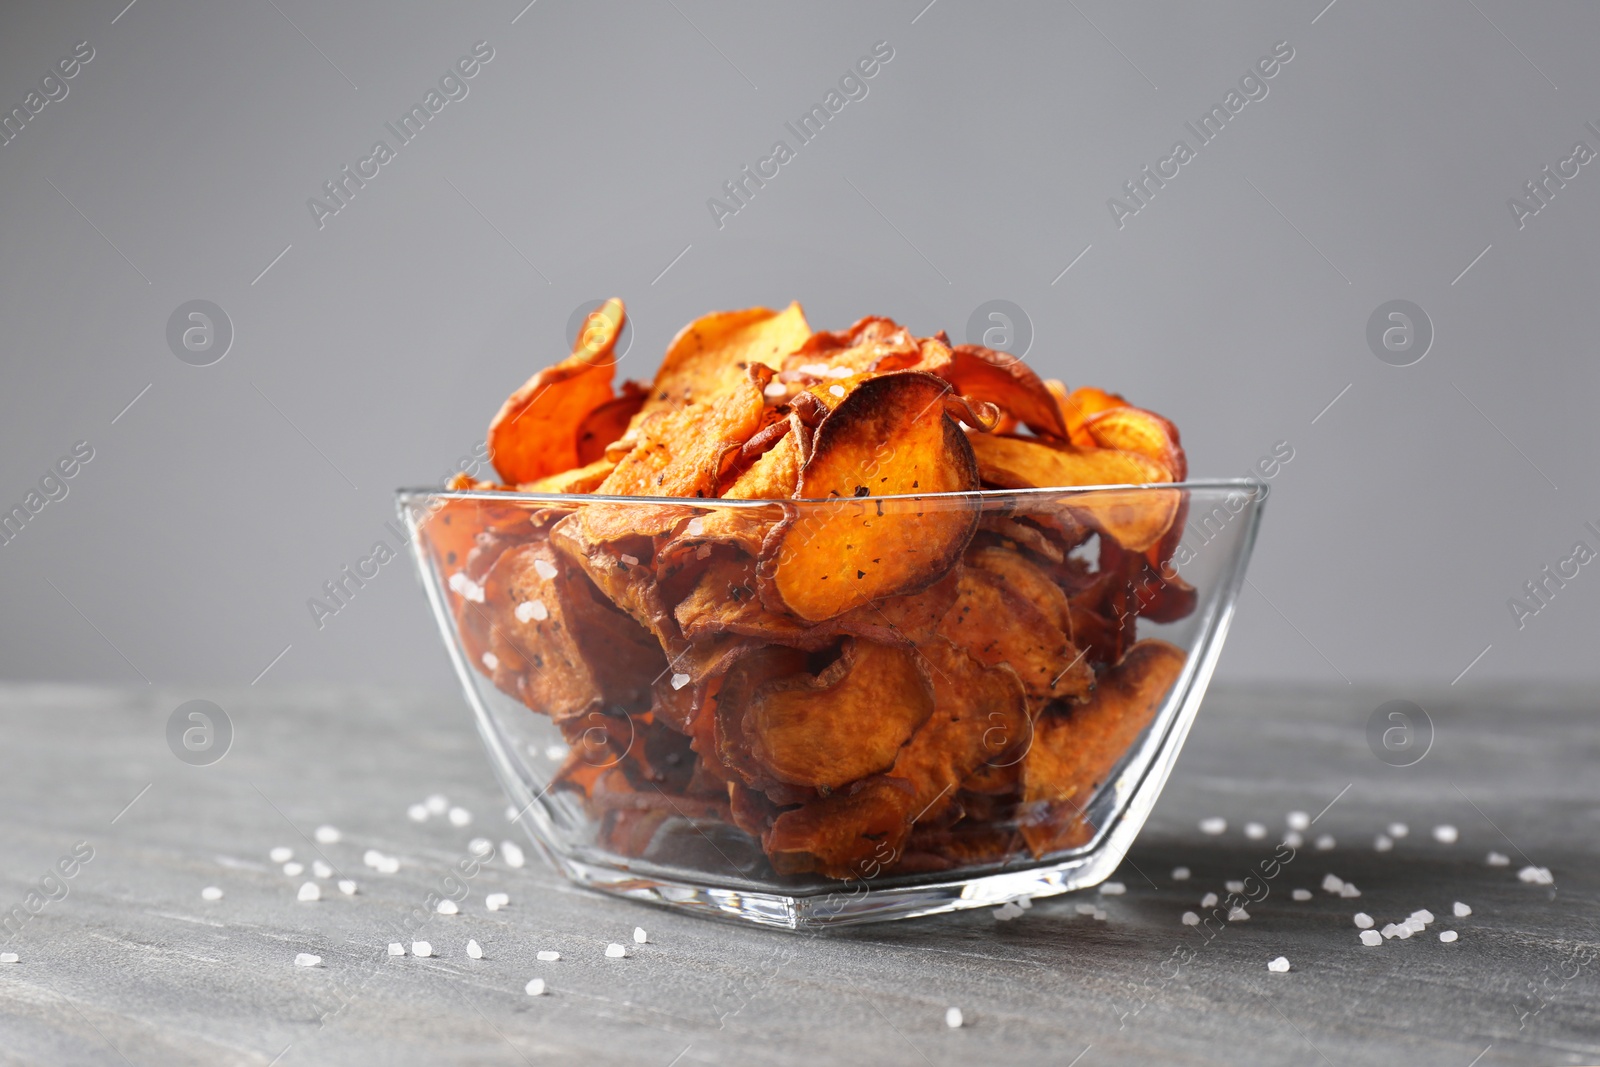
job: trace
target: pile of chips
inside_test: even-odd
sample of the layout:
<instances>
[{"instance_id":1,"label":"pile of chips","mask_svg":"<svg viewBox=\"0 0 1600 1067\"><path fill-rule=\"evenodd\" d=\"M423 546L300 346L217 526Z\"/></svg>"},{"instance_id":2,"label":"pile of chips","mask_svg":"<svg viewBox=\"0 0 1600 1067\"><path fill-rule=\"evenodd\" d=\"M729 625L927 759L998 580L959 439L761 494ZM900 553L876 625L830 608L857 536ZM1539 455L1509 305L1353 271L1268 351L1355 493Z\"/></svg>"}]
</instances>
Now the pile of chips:
<instances>
[{"instance_id":1,"label":"pile of chips","mask_svg":"<svg viewBox=\"0 0 1600 1067\"><path fill-rule=\"evenodd\" d=\"M618 855L663 858L652 845L666 824L723 822L751 836L776 873L851 878L963 868L1073 849L1094 837L1083 809L1158 710L1185 662L1183 650L1136 634L1139 619L1169 623L1193 611L1196 595L1169 564L1185 521L1182 489L1121 488L1062 495L1027 490L1182 482L1187 470L1177 431L1168 420L1095 388L1069 390L1002 352L911 334L888 318L866 317L844 332L812 332L799 306L710 313L677 334L651 384L613 382L624 308L612 299L588 317L570 357L532 376L495 415L487 440L501 484L457 478L450 489L502 490L519 496L451 498L423 524L424 540L446 576L464 654L501 690L554 721L572 747L552 786L572 793L592 818L596 844Z\"/></svg>"}]
</instances>

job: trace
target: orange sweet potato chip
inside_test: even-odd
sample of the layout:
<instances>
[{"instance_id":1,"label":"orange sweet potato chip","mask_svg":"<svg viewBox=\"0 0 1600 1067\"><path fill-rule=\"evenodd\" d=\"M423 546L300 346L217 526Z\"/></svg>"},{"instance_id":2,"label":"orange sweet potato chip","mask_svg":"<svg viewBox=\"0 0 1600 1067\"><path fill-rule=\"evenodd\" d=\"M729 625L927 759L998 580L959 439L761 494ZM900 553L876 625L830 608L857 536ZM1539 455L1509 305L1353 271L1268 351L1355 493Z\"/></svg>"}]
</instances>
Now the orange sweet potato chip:
<instances>
[{"instance_id":1,"label":"orange sweet potato chip","mask_svg":"<svg viewBox=\"0 0 1600 1067\"><path fill-rule=\"evenodd\" d=\"M538 372L507 399L490 424L487 441L492 462L507 484L527 483L580 465L579 444L580 429L588 416L613 397L612 382L615 367L614 346L625 317L622 301L612 298L589 316L568 359Z\"/></svg>"},{"instance_id":2,"label":"orange sweet potato chip","mask_svg":"<svg viewBox=\"0 0 1600 1067\"><path fill-rule=\"evenodd\" d=\"M734 311L713 312L686 326L670 343L647 399L631 425L637 428L654 413L690 403L712 401L732 393L747 376L750 366L760 364L777 371L784 359L812 335L799 303L792 303L780 313L760 307Z\"/></svg>"},{"instance_id":3,"label":"orange sweet potato chip","mask_svg":"<svg viewBox=\"0 0 1600 1067\"><path fill-rule=\"evenodd\" d=\"M1131 647L1120 663L1104 672L1092 698L1065 715L1046 715L1036 724L1033 742L1023 763L1023 835L1036 857L1081 840L1082 810L1154 716L1184 666L1186 655L1172 644L1148 639Z\"/></svg>"},{"instance_id":4,"label":"orange sweet potato chip","mask_svg":"<svg viewBox=\"0 0 1600 1067\"><path fill-rule=\"evenodd\" d=\"M675 606L674 615L685 637L691 641L724 632L763 638L767 641L815 650L832 643L832 636L790 615L769 610L757 595L756 561L745 554L728 555L725 549L713 556L688 595Z\"/></svg>"},{"instance_id":5,"label":"orange sweet potato chip","mask_svg":"<svg viewBox=\"0 0 1600 1067\"><path fill-rule=\"evenodd\" d=\"M1097 447L1117 449L1140 454L1157 461L1168 471L1170 481L1182 482L1187 476L1187 465L1177 429L1169 420L1143 409L1125 406L1099 411L1083 421L1082 429Z\"/></svg>"},{"instance_id":6,"label":"orange sweet potato chip","mask_svg":"<svg viewBox=\"0 0 1600 1067\"><path fill-rule=\"evenodd\" d=\"M1061 382L1052 380L1045 384L1055 398L1068 432L1070 442L1081 447L1092 447L1095 441L1083 430L1083 423L1091 416L1102 411L1127 405L1126 400L1120 396L1095 387L1083 387L1069 392Z\"/></svg>"},{"instance_id":7,"label":"orange sweet potato chip","mask_svg":"<svg viewBox=\"0 0 1600 1067\"><path fill-rule=\"evenodd\" d=\"M648 387L630 380L624 382L619 395L601 404L584 417L579 426L577 439L578 459L580 464L590 464L606 455L610 446L624 436L633 418L642 406L648 394Z\"/></svg>"},{"instance_id":8,"label":"orange sweet potato chip","mask_svg":"<svg viewBox=\"0 0 1600 1067\"><path fill-rule=\"evenodd\" d=\"M950 366L940 373L963 395L996 404L1037 434L1062 439L1067 438L1067 427L1055 398L1031 367L1016 357L976 345L962 345L953 348Z\"/></svg>"},{"instance_id":9,"label":"orange sweet potato chip","mask_svg":"<svg viewBox=\"0 0 1600 1067\"><path fill-rule=\"evenodd\" d=\"M955 563L975 530L979 515L975 506L935 505L916 499L887 502L858 499L893 495L973 491L979 482L970 444L941 408L950 385L923 372L897 372L863 380L822 422L799 480L798 497L841 500L835 508L796 508L770 535L763 551L763 595L771 604L812 622L830 618L878 598L918 591L941 578Z\"/></svg>"}]
</instances>

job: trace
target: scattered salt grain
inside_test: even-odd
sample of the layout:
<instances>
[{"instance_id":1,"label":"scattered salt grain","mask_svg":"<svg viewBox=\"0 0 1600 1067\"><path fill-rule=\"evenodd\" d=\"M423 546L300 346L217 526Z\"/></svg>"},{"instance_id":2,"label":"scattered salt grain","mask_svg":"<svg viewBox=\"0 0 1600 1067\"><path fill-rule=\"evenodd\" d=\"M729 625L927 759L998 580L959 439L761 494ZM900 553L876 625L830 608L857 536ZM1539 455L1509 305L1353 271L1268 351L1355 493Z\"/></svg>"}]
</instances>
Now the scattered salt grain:
<instances>
[{"instance_id":1,"label":"scattered salt grain","mask_svg":"<svg viewBox=\"0 0 1600 1067\"><path fill-rule=\"evenodd\" d=\"M1508 866L1510 861L1509 857L1495 851L1491 851L1487 854L1486 861L1487 865L1492 866Z\"/></svg>"},{"instance_id":2,"label":"scattered salt grain","mask_svg":"<svg viewBox=\"0 0 1600 1067\"><path fill-rule=\"evenodd\" d=\"M1249 920L1250 915L1243 907L1235 906L1229 910L1228 920L1232 922Z\"/></svg>"},{"instance_id":3,"label":"scattered salt grain","mask_svg":"<svg viewBox=\"0 0 1600 1067\"><path fill-rule=\"evenodd\" d=\"M321 956L305 953L298 953L295 958L295 965L301 967L313 967L318 966L321 962Z\"/></svg>"},{"instance_id":4,"label":"scattered salt grain","mask_svg":"<svg viewBox=\"0 0 1600 1067\"><path fill-rule=\"evenodd\" d=\"M1187 911L1183 913L1181 920L1184 925L1189 926L1195 926L1199 924L1200 920L1198 915L1192 911Z\"/></svg>"},{"instance_id":5,"label":"scattered salt grain","mask_svg":"<svg viewBox=\"0 0 1600 1067\"><path fill-rule=\"evenodd\" d=\"M1455 942L1458 938L1457 932L1453 930L1446 930L1439 933L1439 941L1446 943L1450 943Z\"/></svg>"},{"instance_id":6,"label":"scattered salt grain","mask_svg":"<svg viewBox=\"0 0 1600 1067\"><path fill-rule=\"evenodd\" d=\"M1292 830L1303 831L1309 828L1311 822L1307 813L1302 811L1290 811L1287 816L1287 824Z\"/></svg>"},{"instance_id":7,"label":"scattered salt grain","mask_svg":"<svg viewBox=\"0 0 1600 1067\"><path fill-rule=\"evenodd\" d=\"M1387 829L1388 835L1396 840L1405 838L1409 833L1409 828L1406 823L1394 822L1389 825Z\"/></svg>"},{"instance_id":8,"label":"scattered salt grain","mask_svg":"<svg viewBox=\"0 0 1600 1067\"><path fill-rule=\"evenodd\" d=\"M850 377L857 372L852 368L847 366L829 368L826 376L834 378L843 378Z\"/></svg>"},{"instance_id":9,"label":"scattered salt grain","mask_svg":"<svg viewBox=\"0 0 1600 1067\"><path fill-rule=\"evenodd\" d=\"M272 862L279 864L289 861L293 856L293 849L283 846L280 846L272 848L269 855Z\"/></svg>"},{"instance_id":10,"label":"scattered salt grain","mask_svg":"<svg viewBox=\"0 0 1600 1067\"><path fill-rule=\"evenodd\" d=\"M525 858L523 851L516 843L508 840L501 843L501 854L507 865L513 868L520 868L524 866Z\"/></svg>"},{"instance_id":11,"label":"scattered salt grain","mask_svg":"<svg viewBox=\"0 0 1600 1067\"><path fill-rule=\"evenodd\" d=\"M646 931L641 927L635 927L633 934L633 941L637 944L642 944L646 943L648 939Z\"/></svg>"},{"instance_id":12,"label":"scattered salt grain","mask_svg":"<svg viewBox=\"0 0 1600 1067\"><path fill-rule=\"evenodd\" d=\"M525 987L525 993L530 996L541 996L545 994L546 990L545 981L541 978L536 978L529 981Z\"/></svg>"},{"instance_id":13,"label":"scattered salt grain","mask_svg":"<svg viewBox=\"0 0 1600 1067\"><path fill-rule=\"evenodd\" d=\"M1410 925L1402 924L1397 926L1395 936L1401 939L1409 939L1416 931Z\"/></svg>"},{"instance_id":14,"label":"scattered salt grain","mask_svg":"<svg viewBox=\"0 0 1600 1067\"><path fill-rule=\"evenodd\" d=\"M1304 846L1304 840L1301 834L1295 831L1290 831L1284 836L1283 843L1294 849L1298 849Z\"/></svg>"},{"instance_id":15,"label":"scattered salt grain","mask_svg":"<svg viewBox=\"0 0 1600 1067\"><path fill-rule=\"evenodd\" d=\"M14 964L19 962L20 958L18 954L13 952L0 953L0 964Z\"/></svg>"},{"instance_id":16,"label":"scattered salt grain","mask_svg":"<svg viewBox=\"0 0 1600 1067\"><path fill-rule=\"evenodd\" d=\"M1175 881L1187 881L1191 876L1191 872L1189 868L1180 866L1173 869L1171 873L1171 878Z\"/></svg>"},{"instance_id":17,"label":"scattered salt grain","mask_svg":"<svg viewBox=\"0 0 1600 1067\"><path fill-rule=\"evenodd\" d=\"M337 828L325 824L317 828L314 832L314 837L319 844L328 844L337 843L341 838L341 833Z\"/></svg>"},{"instance_id":18,"label":"scattered salt grain","mask_svg":"<svg viewBox=\"0 0 1600 1067\"><path fill-rule=\"evenodd\" d=\"M426 806L420 803L416 803L409 806L407 810L407 815L411 820L419 823L427 821L430 814Z\"/></svg>"},{"instance_id":19,"label":"scattered salt grain","mask_svg":"<svg viewBox=\"0 0 1600 1067\"><path fill-rule=\"evenodd\" d=\"M1016 907L1014 903L1008 902L993 911L995 918L1000 921L1009 921L1020 916L1024 913L1021 908Z\"/></svg>"},{"instance_id":20,"label":"scattered salt grain","mask_svg":"<svg viewBox=\"0 0 1600 1067\"><path fill-rule=\"evenodd\" d=\"M1384 926L1381 930L1381 936L1386 939L1396 938L1404 928L1398 924L1390 923Z\"/></svg>"},{"instance_id":21,"label":"scattered salt grain","mask_svg":"<svg viewBox=\"0 0 1600 1067\"><path fill-rule=\"evenodd\" d=\"M300 902L315 902L320 900L321 894L319 886L313 882L305 882L300 887L297 894L297 900Z\"/></svg>"},{"instance_id":22,"label":"scattered salt grain","mask_svg":"<svg viewBox=\"0 0 1600 1067\"><path fill-rule=\"evenodd\" d=\"M1455 917L1466 917L1472 915L1472 908L1468 905L1458 901L1453 904L1453 913Z\"/></svg>"},{"instance_id":23,"label":"scattered salt grain","mask_svg":"<svg viewBox=\"0 0 1600 1067\"><path fill-rule=\"evenodd\" d=\"M337 883L339 891L345 895L355 895L358 889L356 881L348 879L342 879Z\"/></svg>"},{"instance_id":24,"label":"scattered salt grain","mask_svg":"<svg viewBox=\"0 0 1600 1067\"><path fill-rule=\"evenodd\" d=\"M1314 842L1315 849L1319 851L1328 851L1336 848L1336 842L1333 836L1328 834L1322 834L1317 837Z\"/></svg>"},{"instance_id":25,"label":"scattered salt grain","mask_svg":"<svg viewBox=\"0 0 1600 1067\"><path fill-rule=\"evenodd\" d=\"M206 886L201 891L202 899L208 901L216 901L222 899L223 895L223 891L218 887L214 886Z\"/></svg>"},{"instance_id":26,"label":"scattered salt grain","mask_svg":"<svg viewBox=\"0 0 1600 1067\"><path fill-rule=\"evenodd\" d=\"M841 386L836 384L829 387L829 392L833 395L841 398L846 395L846 390Z\"/></svg>"},{"instance_id":27,"label":"scattered salt grain","mask_svg":"<svg viewBox=\"0 0 1600 1067\"><path fill-rule=\"evenodd\" d=\"M556 567L548 561L541 559L537 559L534 564L534 568L540 577L546 580L550 580L555 578L558 572Z\"/></svg>"},{"instance_id":28,"label":"scattered salt grain","mask_svg":"<svg viewBox=\"0 0 1600 1067\"><path fill-rule=\"evenodd\" d=\"M546 746L545 750L545 756L548 760L555 761L559 761L565 758L570 750L566 744L558 742Z\"/></svg>"},{"instance_id":29,"label":"scattered salt grain","mask_svg":"<svg viewBox=\"0 0 1600 1067\"><path fill-rule=\"evenodd\" d=\"M458 827L463 827L469 824L472 820L471 814L467 809L457 806L450 809L448 813L449 820L452 825Z\"/></svg>"},{"instance_id":30,"label":"scattered salt grain","mask_svg":"<svg viewBox=\"0 0 1600 1067\"><path fill-rule=\"evenodd\" d=\"M1378 834L1374 840L1373 846L1376 852L1387 852L1393 849L1394 845L1394 841L1390 836L1383 834Z\"/></svg>"},{"instance_id":31,"label":"scattered salt grain","mask_svg":"<svg viewBox=\"0 0 1600 1067\"><path fill-rule=\"evenodd\" d=\"M945 1016L945 1023L948 1028L953 1029L961 1028L963 1024L963 1014L960 1008L952 1006L947 1009Z\"/></svg>"},{"instance_id":32,"label":"scattered salt grain","mask_svg":"<svg viewBox=\"0 0 1600 1067\"><path fill-rule=\"evenodd\" d=\"M1199 822L1198 827L1202 833L1210 835L1220 835L1226 831L1227 823L1223 817L1207 817Z\"/></svg>"},{"instance_id":33,"label":"scattered salt grain","mask_svg":"<svg viewBox=\"0 0 1600 1067\"><path fill-rule=\"evenodd\" d=\"M518 813L518 809L512 805L507 805L505 812L505 818L507 822L512 822L516 821Z\"/></svg>"},{"instance_id":34,"label":"scattered salt grain","mask_svg":"<svg viewBox=\"0 0 1600 1067\"><path fill-rule=\"evenodd\" d=\"M470 840L468 844L468 851L477 856L483 856L493 851L494 845L489 839L481 837L477 837Z\"/></svg>"},{"instance_id":35,"label":"scattered salt grain","mask_svg":"<svg viewBox=\"0 0 1600 1067\"><path fill-rule=\"evenodd\" d=\"M616 943L611 943L606 947L604 955L608 958L624 958L627 954L627 950L623 945Z\"/></svg>"},{"instance_id":36,"label":"scattered salt grain","mask_svg":"<svg viewBox=\"0 0 1600 1067\"><path fill-rule=\"evenodd\" d=\"M827 376L832 368L827 363L815 362L802 365L798 368L801 373L815 377Z\"/></svg>"},{"instance_id":37,"label":"scattered salt grain","mask_svg":"<svg viewBox=\"0 0 1600 1067\"><path fill-rule=\"evenodd\" d=\"M680 690L691 681L691 676L686 673L673 673L670 681L674 690Z\"/></svg>"},{"instance_id":38,"label":"scattered salt grain","mask_svg":"<svg viewBox=\"0 0 1600 1067\"><path fill-rule=\"evenodd\" d=\"M1031 909L1033 901L1032 901L1031 897L1023 896L1018 898L1014 901L1017 905L1019 907L1025 910Z\"/></svg>"},{"instance_id":39,"label":"scattered salt grain","mask_svg":"<svg viewBox=\"0 0 1600 1067\"><path fill-rule=\"evenodd\" d=\"M1434 921L1435 917L1432 912L1426 909L1420 909L1410 914L1409 918L1420 922L1425 925Z\"/></svg>"},{"instance_id":40,"label":"scattered salt grain","mask_svg":"<svg viewBox=\"0 0 1600 1067\"><path fill-rule=\"evenodd\" d=\"M509 895L503 892L488 893L485 898L485 904L488 911L497 911L509 905Z\"/></svg>"},{"instance_id":41,"label":"scattered salt grain","mask_svg":"<svg viewBox=\"0 0 1600 1067\"><path fill-rule=\"evenodd\" d=\"M286 876L295 877L303 873L305 866L296 860L283 864L282 871Z\"/></svg>"},{"instance_id":42,"label":"scattered salt grain","mask_svg":"<svg viewBox=\"0 0 1600 1067\"><path fill-rule=\"evenodd\" d=\"M1269 971L1276 973L1287 973L1290 969L1290 964L1286 957L1281 956L1269 962L1267 966Z\"/></svg>"},{"instance_id":43,"label":"scattered salt grain","mask_svg":"<svg viewBox=\"0 0 1600 1067\"><path fill-rule=\"evenodd\" d=\"M1523 867L1518 873L1519 879L1525 883L1545 885L1553 884L1553 877L1551 872L1548 868L1532 866Z\"/></svg>"},{"instance_id":44,"label":"scattered salt grain","mask_svg":"<svg viewBox=\"0 0 1600 1067\"><path fill-rule=\"evenodd\" d=\"M377 869L379 873L390 874L398 873L400 866L398 858L391 856L384 856Z\"/></svg>"},{"instance_id":45,"label":"scattered salt grain","mask_svg":"<svg viewBox=\"0 0 1600 1067\"><path fill-rule=\"evenodd\" d=\"M1106 921L1108 917L1108 913L1097 908L1092 914L1092 918L1097 921Z\"/></svg>"},{"instance_id":46,"label":"scattered salt grain","mask_svg":"<svg viewBox=\"0 0 1600 1067\"><path fill-rule=\"evenodd\" d=\"M478 942L474 939L470 939L467 943L466 950L468 956L473 959L483 959L483 951Z\"/></svg>"},{"instance_id":47,"label":"scattered salt grain","mask_svg":"<svg viewBox=\"0 0 1600 1067\"><path fill-rule=\"evenodd\" d=\"M1099 909L1094 904L1080 903L1075 905L1075 910L1077 914L1084 915L1091 915Z\"/></svg>"},{"instance_id":48,"label":"scattered salt grain","mask_svg":"<svg viewBox=\"0 0 1600 1067\"><path fill-rule=\"evenodd\" d=\"M1345 883L1340 887L1339 896L1346 899L1361 897L1361 891L1351 883Z\"/></svg>"},{"instance_id":49,"label":"scattered salt grain","mask_svg":"<svg viewBox=\"0 0 1600 1067\"><path fill-rule=\"evenodd\" d=\"M1380 945L1383 940L1383 936L1378 931L1369 929L1363 931L1360 935L1360 939L1363 944L1369 947L1374 947Z\"/></svg>"},{"instance_id":50,"label":"scattered salt grain","mask_svg":"<svg viewBox=\"0 0 1600 1067\"><path fill-rule=\"evenodd\" d=\"M640 562L637 557L627 553L624 553L619 556L620 561L627 566L637 566Z\"/></svg>"},{"instance_id":51,"label":"scattered salt grain","mask_svg":"<svg viewBox=\"0 0 1600 1067\"><path fill-rule=\"evenodd\" d=\"M1248 822L1243 829L1246 837L1253 840L1265 839L1267 832L1267 828L1262 824L1258 822Z\"/></svg>"},{"instance_id":52,"label":"scattered salt grain","mask_svg":"<svg viewBox=\"0 0 1600 1067\"><path fill-rule=\"evenodd\" d=\"M1125 884L1117 881L1108 881L1103 883L1099 887L1099 892L1103 895L1121 895L1125 894L1126 890Z\"/></svg>"},{"instance_id":53,"label":"scattered salt grain","mask_svg":"<svg viewBox=\"0 0 1600 1067\"><path fill-rule=\"evenodd\" d=\"M448 916L459 914L459 908L455 901L447 898L442 900L437 904L436 909L437 914Z\"/></svg>"},{"instance_id":54,"label":"scattered salt grain","mask_svg":"<svg viewBox=\"0 0 1600 1067\"><path fill-rule=\"evenodd\" d=\"M363 855L363 864L369 867L377 867L381 862L383 855L379 850L373 849L367 849Z\"/></svg>"},{"instance_id":55,"label":"scattered salt grain","mask_svg":"<svg viewBox=\"0 0 1600 1067\"><path fill-rule=\"evenodd\" d=\"M558 951L550 950L542 950L536 953L536 959L545 962L553 962L561 959L561 955Z\"/></svg>"},{"instance_id":56,"label":"scattered salt grain","mask_svg":"<svg viewBox=\"0 0 1600 1067\"><path fill-rule=\"evenodd\" d=\"M388 948L388 954L391 956L404 956L406 951L403 943L389 943Z\"/></svg>"},{"instance_id":57,"label":"scattered salt grain","mask_svg":"<svg viewBox=\"0 0 1600 1067\"><path fill-rule=\"evenodd\" d=\"M772 381L764 388L763 392L766 397L773 398L779 398L787 395L788 388L786 384L778 381Z\"/></svg>"},{"instance_id":58,"label":"scattered salt grain","mask_svg":"<svg viewBox=\"0 0 1600 1067\"><path fill-rule=\"evenodd\" d=\"M1313 895L1311 891L1301 888L1297 888L1292 891L1291 896L1294 901L1301 902L1312 900Z\"/></svg>"},{"instance_id":59,"label":"scattered salt grain","mask_svg":"<svg viewBox=\"0 0 1600 1067\"><path fill-rule=\"evenodd\" d=\"M423 802L431 814L438 815L445 814L449 806L448 798L441 794L432 794ZM539 559L536 563L536 570L539 564L545 562ZM552 572L548 577L554 577L554 569L551 568Z\"/></svg>"},{"instance_id":60,"label":"scattered salt grain","mask_svg":"<svg viewBox=\"0 0 1600 1067\"><path fill-rule=\"evenodd\" d=\"M1219 898L1214 892L1209 892L1201 899L1200 906L1204 908L1210 908L1217 905Z\"/></svg>"},{"instance_id":61,"label":"scattered salt grain","mask_svg":"<svg viewBox=\"0 0 1600 1067\"><path fill-rule=\"evenodd\" d=\"M525 623L532 621L546 621L549 617L549 612L545 605L538 600L520 602L514 610L514 616L518 622Z\"/></svg>"},{"instance_id":62,"label":"scattered salt grain","mask_svg":"<svg viewBox=\"0 0 1600 1067\"><path fill-rule=\"evenodd\" d=\"M457 571L449 577L447 584L450 589L466 600L478 603L484 603L484 591L482 586L472 580L463 572Z\"/></svg>"},{"instance_id":63,"label":"scattered salt grain","mask_svg":"<svg viewBox=\"0 0 1600 1067\"><path fill-rule=\"evenodd\" d=\"M1330 873L1325 875L1323 880L1321 886L1327 893L1338 894L1341 890L1344 884L1343 880L1334 874Z\"/></svg>"},{"instance_id":64,"label":"scattered salt grain","mask_svg":"<svg viewBox=\"0 0 1600 1067\"><path fill-rule=\"evenodd\" d=\"M433 950L430 942L424 941L414 941L411 946L411 951L413 956L421 958L427 958L433 956Z\"/></svg>"},{"instance_id":65,"label":"scattered salt grain","mask_svg":"<svg viewBox=\"0 0 1600 1067\"><path fill-rule=\"evenodd\" d=\"M1455 844L1459 835L1457 828L1448 824L1441 824L1433 828L1433 836L1435 840L1443 844Z\"/></svg>"},{"instance_id":66,"label":"scattered salt grain","mask_svg":"<svg viewBox=\"0 0 1600 1067\"><path fill-rule=\"evenodd\" d=\"M312 870L315 877L325 879L331 877L333 873L332 868L326 863L320 860L312 862Z\"/></svg>"},{"instance_id":67,"label":"scattered salt grain","mask_svg":"<svg viewBox=\"0 0 1600 1067\"><path fill-rule=\"evenodd\" d=\"M1233 880L1225 882L1225 889L1230 893L1243 893L1245 887L1243 881Z\"/></svg>"},{"instance_id":68,"label":"scattered salt grain","mask_svg":"<svg viewBox=\"0 0 1600 1067\"><path fill-rule=\"evenodd\" d=\"M499 659L492 651L485 651L480 658L483 665L488 671L493 672L498 671Z\"/></svg>"},{"instance_id":69,"label":"scattered salt grain","mask_svg":"<svg viewBox=\"0 0 1600 1067\"><path fill-rule=\"evenodd\" d=\"M1426 924L1414 918L1409 918L1404 923L1400 924L1403 928L1413 934L1425 931Z\"/></svg>"},{"instance_id":70,"label":"scattered salt grain","mask_svg":"<svg viewBox=\"0 0 1600 1067\"><path fill-rule=\"evenodd\" d=\"M1373 927L1375 923L1371 916L1363 912L1359 912L1355 914L1353 919L1355 926L1361 929L1369 929Z\"/></svg>"},{"instance_id":71,"label":"scattered salt grain","mask_svg":"<svg viewBox=\"0 0 1600 1067\"><path fill-rule=\"evenodd\" d=\"M703 560L710 557L712 550L712 546L708 544L703 544L696 549L696 559Z\"/></svg>"}]
</instances>

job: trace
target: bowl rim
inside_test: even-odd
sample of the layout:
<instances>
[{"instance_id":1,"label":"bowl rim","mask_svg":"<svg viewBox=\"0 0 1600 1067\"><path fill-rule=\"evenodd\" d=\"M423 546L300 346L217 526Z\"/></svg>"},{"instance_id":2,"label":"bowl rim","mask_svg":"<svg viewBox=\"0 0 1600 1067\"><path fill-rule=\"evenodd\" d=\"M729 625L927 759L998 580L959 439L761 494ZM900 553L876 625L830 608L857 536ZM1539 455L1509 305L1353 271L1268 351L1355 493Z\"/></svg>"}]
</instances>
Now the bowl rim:
<instances>
[{"instance_id":1,"label":"bowl rim","mask_svg":"<svg viewBox=\"0 0 1600 1067\"><path fill-rule=\"evenodd\" d=\"M395 490L396 502L403 505L424 500L470 500L509 503L592 503L690 507L769 508L774 505L822 507L835 506L863 501L1028 500L1111 491L1244 490L1264 498L1271 489L1265 481L1248 478L1202 479L1175 482L980 490L857 497L733 499L718 497L670 497L544 493L491 489L452 490L423 487L402 487Z\"/></svg>"}]
</instances>

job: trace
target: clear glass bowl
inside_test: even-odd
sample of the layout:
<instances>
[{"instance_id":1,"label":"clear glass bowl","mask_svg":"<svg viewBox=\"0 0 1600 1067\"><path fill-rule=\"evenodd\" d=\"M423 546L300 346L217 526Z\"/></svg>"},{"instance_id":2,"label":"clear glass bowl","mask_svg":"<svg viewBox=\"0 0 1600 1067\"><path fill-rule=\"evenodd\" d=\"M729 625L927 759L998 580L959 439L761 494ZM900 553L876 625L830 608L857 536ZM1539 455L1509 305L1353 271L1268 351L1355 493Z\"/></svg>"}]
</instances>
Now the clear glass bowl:
<instances>
[{"instance_id":1,"label":"clear glass bowl","mask_svg":"<svg viewBox=\"0 0 1600 1067\"><path fill-rule=\"evenodd\" d=\"M1266 498L1265 484L1245 480L826 500L733 501L408 490L397 494L429 600L496 771L533 844L575 883L708 915L794 929L911 917L1093 887L1117 868L1166 783L1219 658ZM799 618L810 591L849 579L805 548L837 543L840 565L866 533L894 545L913 580L830 619ZM931 586L926 557L949 561Z\"/></svg>"}]
</instances>

